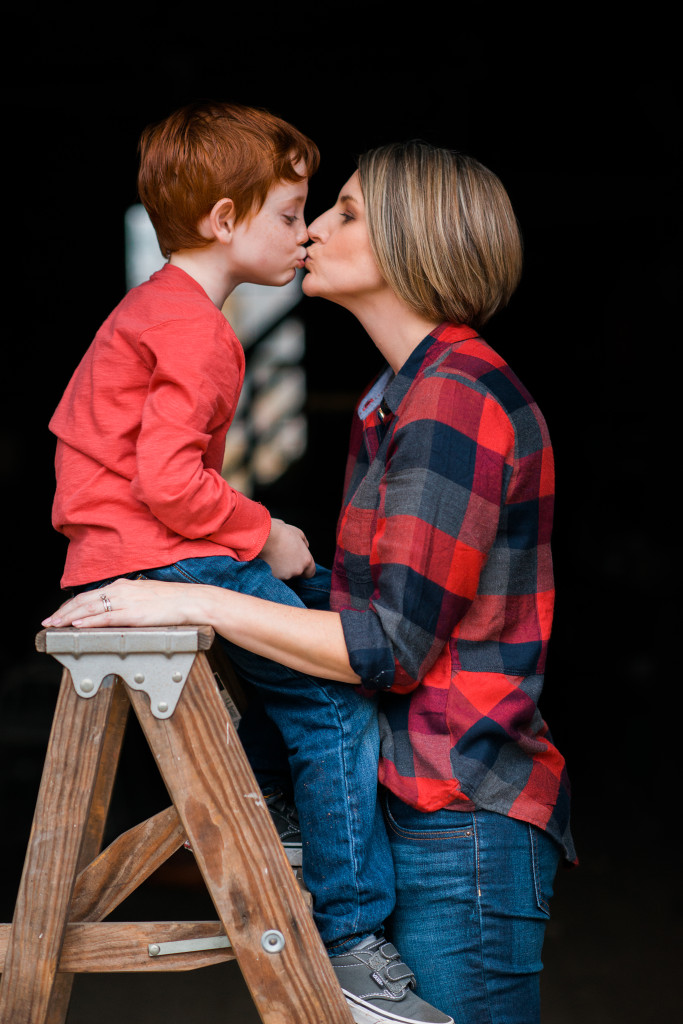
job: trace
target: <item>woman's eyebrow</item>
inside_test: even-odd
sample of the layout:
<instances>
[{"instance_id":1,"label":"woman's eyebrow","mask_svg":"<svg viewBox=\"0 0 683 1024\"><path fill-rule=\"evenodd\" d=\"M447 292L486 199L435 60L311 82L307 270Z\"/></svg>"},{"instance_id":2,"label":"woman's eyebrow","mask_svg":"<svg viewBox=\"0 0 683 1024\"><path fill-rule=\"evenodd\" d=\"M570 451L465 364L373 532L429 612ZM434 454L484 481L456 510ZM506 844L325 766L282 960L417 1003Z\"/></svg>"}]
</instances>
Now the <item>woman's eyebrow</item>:
<instances>
[{"instance_id":1,"label":"woman's eyebrow","mask_svg":"<svg viewBox=\"0 0 683 1024\"><path fill-rule=\"evenodd\" d=\"M344 194L339 196L339 202L349 202L357 203L357 199L353 195L349 194Z\"/></svg>"}]
</instances>

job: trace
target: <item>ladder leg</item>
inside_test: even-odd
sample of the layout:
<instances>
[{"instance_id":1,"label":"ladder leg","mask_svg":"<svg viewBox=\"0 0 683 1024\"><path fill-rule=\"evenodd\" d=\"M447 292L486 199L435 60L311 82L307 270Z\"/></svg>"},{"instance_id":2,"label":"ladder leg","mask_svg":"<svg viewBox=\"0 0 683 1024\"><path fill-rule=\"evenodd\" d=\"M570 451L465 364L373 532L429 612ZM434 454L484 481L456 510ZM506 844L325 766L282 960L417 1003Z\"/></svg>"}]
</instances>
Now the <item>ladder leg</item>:
<instances>
[{"instance_id":1,"label":"ladder leg","mask_svg":"<svg viewBox=\"0 0 683 1024\"><path fill-rule=\"evenodd\" d=\"M78 864L78 871L82 870L100 852L118 766L130 704L124 686L117 676L114 685L100 760L87 827Z\"/></svg>"},{"instance_id":2,"label":"ladder leg","mask_svg":"<svg viewBox=\"0 0 683 1024\"><path fill-rule=\"evenodd\" d=\"M123 684L118 679L113 690L112 699L88 821L76 870L80 873L99 853L102 843L124 736L125 727L130 706ZM75 975L61 972L56 975L44 1024L65 1024Z\"/></svg>"},{"instance_id":3,"label":"ladder leg","mask_svg":"<svg viewBox=\"0 0 683 1024\"><path fill-rule=\"evenodd\" d=\"M58 700L12 925L0 988L0 1020L20 1024L43 1024L47 1021L73 888L88 822L114 689L115 677L107 677L95 698L83 699L76 694L69 673L64 671ZM57 994L63 1003L64 992L61 986Z\"/></svg>"},{"instance_id":4,"label":"ladder leg","mask_svg":"<svg viewBox=\"0 0 683 1024\"><path fill-rule=\"evenodd\" d=\"M198 654L173 716L162 721L152 716L147 695L129 689L129 695L189 839L201 871L264 1024L352 1024L351 1016L310 913L306 906L240 742L219 695L205 653Z\"/></svg>"}]
</instances>

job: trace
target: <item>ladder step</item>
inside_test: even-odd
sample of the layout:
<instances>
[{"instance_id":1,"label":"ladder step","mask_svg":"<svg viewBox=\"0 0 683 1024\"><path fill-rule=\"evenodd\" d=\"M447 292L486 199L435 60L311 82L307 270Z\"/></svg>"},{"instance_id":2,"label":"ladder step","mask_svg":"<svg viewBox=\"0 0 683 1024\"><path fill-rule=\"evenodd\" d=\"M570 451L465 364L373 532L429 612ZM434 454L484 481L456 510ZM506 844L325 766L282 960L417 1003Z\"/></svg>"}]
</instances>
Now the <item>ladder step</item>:
<instances>
[{"instance_id":1,"label":"ladder step","mask_svg":"<svg viewBox=\"0 0 683 1024\"><path fill-rule=\"evenodd\" d=\"M61 973L99 973L160 972L191 970L236 959L219 921L189 922L162 922L124 922L72 923L67 925L57 971ZM0 925L0 970L3 969L9 934L10 924ZM162 955L151 953L149 947L174 945L177 950ZM194 944L189 948L181 948L188 943Z\"/></svg>"}]
</instances>

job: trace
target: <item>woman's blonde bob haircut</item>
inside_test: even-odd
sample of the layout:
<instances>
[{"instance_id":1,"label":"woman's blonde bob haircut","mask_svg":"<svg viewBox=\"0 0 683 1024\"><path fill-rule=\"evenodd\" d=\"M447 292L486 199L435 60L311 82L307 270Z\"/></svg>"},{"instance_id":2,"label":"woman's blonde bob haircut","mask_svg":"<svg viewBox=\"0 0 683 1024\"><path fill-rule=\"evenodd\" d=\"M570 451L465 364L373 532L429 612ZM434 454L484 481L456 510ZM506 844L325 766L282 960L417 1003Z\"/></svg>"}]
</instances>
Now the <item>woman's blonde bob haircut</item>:
<instances>
[{"instance_id":1,"label":"woman's blonde bob haircut","mask_svg":"<svg viewBox=\"0 0 683 1024\"><path fill-rule=\"evenodd\" d=\"M471 157L419 141L384 145L359 157L358 168L372 250L384 279L411 308L430 319L481 326L499 309L506 305L518 284L522 266L522 245L518 225L507 193L497 176Z\"/></svg>"}]
</instances>

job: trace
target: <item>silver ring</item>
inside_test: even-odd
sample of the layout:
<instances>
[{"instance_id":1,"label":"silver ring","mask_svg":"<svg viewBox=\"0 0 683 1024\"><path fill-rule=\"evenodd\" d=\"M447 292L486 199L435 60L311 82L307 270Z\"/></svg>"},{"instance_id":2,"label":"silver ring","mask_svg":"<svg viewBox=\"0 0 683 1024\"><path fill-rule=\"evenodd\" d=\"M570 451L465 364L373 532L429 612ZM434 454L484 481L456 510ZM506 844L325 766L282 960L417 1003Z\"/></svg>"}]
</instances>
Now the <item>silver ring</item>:
<instances>
[{"instance_id":1,"label":"silver ring","mask_svg":"<svg viewBox=\"0 0 683 1024\"><path fill-rule=\"evenodd\" d=\"M106 594L101 594L101 598L106 612L111 612L112 610L111 602Z\"/></svg>"}]
</instances>

